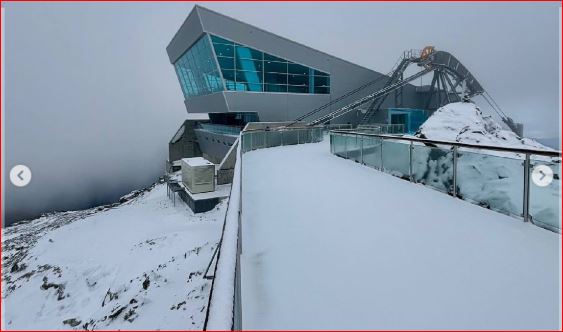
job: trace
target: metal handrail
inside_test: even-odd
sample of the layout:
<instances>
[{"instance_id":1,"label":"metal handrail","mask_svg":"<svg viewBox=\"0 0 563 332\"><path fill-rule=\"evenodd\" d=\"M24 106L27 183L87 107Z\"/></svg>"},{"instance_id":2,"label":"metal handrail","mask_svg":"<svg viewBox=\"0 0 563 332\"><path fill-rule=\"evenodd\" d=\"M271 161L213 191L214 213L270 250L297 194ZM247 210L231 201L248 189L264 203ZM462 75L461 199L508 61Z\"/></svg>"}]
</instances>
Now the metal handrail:
<instances>
[{"instance_id":1,"label":"metal handrail","mask_svg":"<svg viewBox=\"0 0 563 332\"><path fill-rule=\"evenodd\" d=\"M334 130L330 132L331 134L331 153L338 155L333 148L333 137L340 135L344 137L366 137L377 138L381 140L404 141L409 142L409 173L408 180L414 182L412 166L413 161L412 157L414 142L422 143L429 146L447 145L451 146L453 153L453 173L452 177L453 185L449 194L455 197L458 197L456 185L457 181L457 161L460 148L478 149L513 153L518 154L524 154L523 163L523 185L522 216L525 222L530 222L537 226L545 228L555 232L560 232L560 228L539 221L539 224L532 220L530 213L530 183L531 155L555 158L561 158L561 152L557 151L517 148L463 143L439 140L426 139L414 137L410 137L367 133L350 130ZM364 164L363 149L363 138L360 149L361 163ZM384 171L383 160L383 150L381 150L381 162L380 169ZM345 145L345 154L344 158L348 159L348 153L349 151ZM380 144L381 148L384 144Z\"/></svg>"},{"instance_id":2,"label":"metal handrail","mask_svg":"<svg viewBox=\"0 0 563 332\"><path fill-rule=\"evenodd\" d=\"M516 148L497 146L473 144L449 141L428 139L406 136L400 136L381 134L375 134L353 131L355 130L332 130L331 133L348 134L375 137L385 139L402 140L412 142L418 142L428 144L445 145L449 145L463 148L467 148L508 152L523 154L537 155L551 157L561 157L561 151L556 151L532 149Z\"/></svg>"},{"instance_id":3,"label":"metal handrail","mask_svg":"<svg viewBox=\"0 0 563 332\"><path fill-rule=\"evenodd\" d=\"M283 126L285 127L264 128L245 129L240 133L242 134L252 132L275 132L273 131L281 132L283 131L308 130L316 128L320 129L324 129L324 126L320 125L312 126L303 125L305 126L299 127L291 127Z\"/></svg>"}]
</instances>

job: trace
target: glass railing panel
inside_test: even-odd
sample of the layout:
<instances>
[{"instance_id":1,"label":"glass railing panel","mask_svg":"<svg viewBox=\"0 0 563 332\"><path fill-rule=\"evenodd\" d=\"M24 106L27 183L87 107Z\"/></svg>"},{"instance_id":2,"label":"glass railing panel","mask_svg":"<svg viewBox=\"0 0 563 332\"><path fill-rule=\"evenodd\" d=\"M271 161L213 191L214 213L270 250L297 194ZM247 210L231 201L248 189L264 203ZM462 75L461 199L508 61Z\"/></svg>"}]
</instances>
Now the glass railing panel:
<instances>
[{"instance_id":1,"label":"glass railing panel","mask_svg":"<svg viewBox=\"0 0 563 332\"><path fill-rule=\"evenodd\" d=\"M355 160L359 160L361 155L360 144L357 135L348 135L350 136L346 136L346 144L347 158L350 159Z\"/></svg>"},{"instance_id":2,"label":"glass railing panel","mask_svg":"<svg viewBox=\"0 0 563 332\"><path fill-rule=\"evenodd\" d=\"M342 157L346 157L346 137L342 135L334 135L333 138L333 143L334 145L333 150L335 155Z\"/></svg>"},{"instance_id":3,"label":"glass railing panel","mask_svg":"<svg viewBox=\"0 0 563 332\"><path fill-rule=\"evenodd\" d=\"M381 139L373 137L365 137L363 143L363 163L369 166L377 169L381 169Z\"/></svg>"},{"instance_id":4,"label":"glass railing panel","mask_svg":"<svg viewBox=\"0 0 563 332\"><path fill-rule=\"evenodd\" d=\"M298 144L298 130L286 130L288 131L284 131L280 132L282 133L283 145L293 145Z\"/></svg>"},{"instance_id":5,"label":"glass railing panel","mask_svg":"<svg viewBox=\"0 0 563 332\"><path fill-rule=\"evenodd\" d=\"M524 190L523 171L523 159L518 159L516 154L513 158L497 155L465 151L459 151L457 165L457 193L460 198L505 214L515 216L522 216L523 212L523 194Z\"/></svg>"},{"instance_id":6,"label":"glass railing panel","mask_svg":"<svg viewBox=\"0 0 563 332\"><path fill-rule=\"evenodd\" d=\"M241 140L242 144L241 145L241 149L243 153L251 150L251 145L250 134L248 133L243 133L241 136Z\"/></svg>"},{"instance_id":7,"label":"glass railing panel","mask_svg":"<svg viewBox=\"0 0 563 332\"><path fill-rule=\"evenodd\" d=\"M307 143L311 143L311 131L309 130L303 129L305 130L299 130L299 140L300 144Z\"/></svg>"},{"instance_id":8,"label":"glass railing panel","mask_svg":"<svg viewBox=\"0 0 563 332\"><path fill-rule=\"evenodd\" d=\"M559 202L561 202L560 190L561 182L561 158L551 158L536 156L532 156L530 171L530 182L529 211L531 219L537 225L554 230L561 230L561 219L559 207ZM551 169L551 175L549 174Z\"/></svg>"},{"instance_id":9,"label":"glass railing panel","mask_svg":"<svg viewBox=\"0 0 563 332\"><path fill-rule=\"evenodd\" d=\"M413 144L412 149L412 177L414 181L434 188L445 193L451 192L453 185L453 152L451 148L443 147L435 147Z\"/></svg>"},{"instance_id":10,"label":"glass railing panel","mask_svg":"<svg viewBox=\"0 0 563 332\"><path fill-rule=\"evenodd\" d=\"M362 163L362 157L363 157L362 153L363 141L364 137L360 135L356 135L355 137L354 135L355 142L354 149L353 151L349 151L349 159L353 160L359 163Z\"/></svg>"},{"instance_id":11,"label":"glass railing panel","mask_svg":"<svg viewBox=\"0 0 563 332\"><path fill-rule=\"evenodd\" d=\"M265 131L266 143L266 147L274 147L282 145L282 135L281 131Z\"/></svg>"},{"instance_id":12,"label":"glass railing panel","mask_svg":"<svg viewBox=\"0 0 563 332\"><path fill-rule=\"evenodd\" d=\"M258 149L265 148L265 133L260 131L257 131L252 133L252 150Z\"/></svg>"},{"instance_id":13,"label":"glass railing panel","mask_svg":"<svg viewBox=\"0 0 563 332\"><path fill-rule=\"evenodd\" d=\"M403 178L408 179L410 175L410 144L400 143L402 142L385 140L384 139L382 148L384 153L382 154L383 160L383 165L384 171L395 176Z\"/></svg>"},{"instance_id":14,"label":"glass railing panel","mask_svg":"<svg viewBox=\"0 0 563 332\"><path fill-rule=\"evenodd\" d=\"M313 132L314 132L315 137L314 142L321 142L323 140L324 134L323 129L321 128L315 128Z\"/></svg>"}]
</instances>

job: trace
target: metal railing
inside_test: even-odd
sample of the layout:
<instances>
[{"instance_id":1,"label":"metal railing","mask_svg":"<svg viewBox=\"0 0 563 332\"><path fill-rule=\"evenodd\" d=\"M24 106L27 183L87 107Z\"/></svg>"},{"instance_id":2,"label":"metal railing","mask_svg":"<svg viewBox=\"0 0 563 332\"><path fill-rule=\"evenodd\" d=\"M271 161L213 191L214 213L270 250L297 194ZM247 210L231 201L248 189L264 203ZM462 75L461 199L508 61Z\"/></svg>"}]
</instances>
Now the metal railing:
<instances>
[{"instance_id":1,"label":"metal railing","mask_svg":"<svg viewBox=\"0 0 563 332\"><path fill-rule=\"evenodd\" d=\"M520 217L541 227L560 233L560 213L559 208L560 196L561 152L541 150L490 146L399 136L386 135L353 131L331 131L330 136L331 153L377 169L416 183L420 183L459 198L508 215ZM541 166L553 174L553 181L543 186L530 186L532 169Z\"/></svg>"},{"instance_id":2,"label":"metal railing","mask_svg":"<svg viewBox=\"0 0 563 332\"><path fill-rule=\"evenodd\" d=\"M308 143L314 143L322 141L323 137L323 126L317 126L315 127L307 127L295 128L287 127L276 129L264 129L246 130L241 133L242 143L241 147L243 153L253 150L272 147Z\"/></svg>"},{"instance_id":3,"label":"metal railing","mask_svg":"<svg viewBox=\"0 0 563 332\"><path fill-rule=\"evenodd\" d=\"M243 204L242 195L242 155L247 152L258 149L280 146L320 142L323 138L323 127L313 127L289 128L245 130L241 132L239 137L234 144L238 144L236 161L230 195L219 244L204 274L205 279L211 279L212 283L203 330L242 330L241 280L240 257L242 250L242 243L241 239L242 229ZM208 274L214 261L215 263L213 275Z\"/></svg>"},{"instance_id":4,"label":"metal railing","mask_svg":"<svg viewBox=\"0 0 563 332\"><path fill-rule=\"evenodd\" d=\"M241 127L231 126L218 124L200 123L199 125L201 129L203 129L214 133L232 135L236 136L239 135L242 129Z\"/></svg>"},{"instance_id":5,"label":"metal railing","mask_svg":"<svg viewBox=\"0 0 563 332\"><path fill-rule=\"evenodd\" d=\"M351 124L326 124L323 126L325 131L336 130L340 130L353 129L353 125Z\"/></svg>"},{"instance_id":6,"label":"metal railing","mask_svg":"<svg viewBox=\"0 0 563 332\"><path fill-rule=\"evenodd\" d=\"M377 134L405 134L405 124L385 124L373 123L371 124L359 125L355 131L360 132L370 133Z\"/></svg>"}]
</instances>

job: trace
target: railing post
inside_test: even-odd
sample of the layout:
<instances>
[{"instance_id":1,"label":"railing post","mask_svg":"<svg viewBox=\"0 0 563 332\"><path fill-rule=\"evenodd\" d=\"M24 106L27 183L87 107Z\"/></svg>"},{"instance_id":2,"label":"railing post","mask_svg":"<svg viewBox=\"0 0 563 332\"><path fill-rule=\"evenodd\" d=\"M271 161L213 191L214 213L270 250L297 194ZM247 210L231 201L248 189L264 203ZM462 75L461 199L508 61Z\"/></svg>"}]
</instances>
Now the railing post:
<instances>
[{"instance_id":1,"label":"railing post","mask_svg":"<svg viewBox=\"0 0 563 332\"><path fill-rule=\"evenodd\" d=\"M457 174L458 152L458 148L457 146L453 146L453 152L452 150L453 156L452 155L453 162L453 166L452 189L452 195L457 198Z\"/></svg>"},{"instance_id":2,"label":"railing post","mask_svg":"<svg viewBox=\"0 0 563 332\"><path fill-rule=\"evenodd\" d=\"M298 146L300 143L300 134L301 130L296 130L298 134L298 138L297 142Z\"/></svg>"},{"instance_id":3,"label":"railing post","mask_svg":"<svg viewBox=\"0 0 563 332\"><path fill-rule=\"evenodd\" d=\"M253 139L252 139L254 135L253 133L250 133L248 134L250 138L250 151L254 150L253 149Z\"/></svg>"},{"instance_id":4,"label":"railing post","mask_svg":"<svg viewBox=\"0 0 563 332\"><path fill-rule=\"evenodd\" d=\"M412 160L413 154L413 142L411 141L409 145L409 179L412 183L414 178L413 173L413 158Z\"/></svg>"},{"instance_id":5,"label":"railing post","mask_svg":"<svg viewBox=\"0 0 563 332\"><path fill-rule=\"evenodd\" d=\"M529 180L530 168L530 154L526 152L525 156L524 165L524 187L523 200L523 214L524 222L528 222L530 221L529 208L530 186Z\"/></svg>"},{"instance_id":6,"label":"railing post","mask_svg":"<svg viewBox=\"0 0 563 332\"><path fill-rule=\"evenodd\" d=\"M284 134L283 136L284 131L280 131L281 139L281 146L285 145L284 144L283 138Z\"/></svg>"},{"instance_id":7,"label":"railing post","mask_svg":"<svg viewBox=\"0 0 563 332\"><path fill-rule=\"evenodd\" d=\"M380 171L384 171L383 162L383 138L380 138Z\"/></svg>"},{"instance_id":8,"label":"railing post","mask_svg":"<svg viewBox=\"0 0 563 332\"><path fill-rule=\"evenodd\" d=\"M361 155L361 159L360 157L361 164L364 164L363 153L363 136L361 139L360 149ZM359 137L358 135L355 136Z\"/></svg>"},{"instance_id":9,"label":"railing post","mask_svg":"<svg viewBox=\"0 0 563 332\"><path fill-rule=\"evenodd\" d=\"M346 136L344 136L344 143L345 149L346 155L345 153L346 159L348 159L348 150L347 145L348 137Z\"/></svg>"}]
</instances>

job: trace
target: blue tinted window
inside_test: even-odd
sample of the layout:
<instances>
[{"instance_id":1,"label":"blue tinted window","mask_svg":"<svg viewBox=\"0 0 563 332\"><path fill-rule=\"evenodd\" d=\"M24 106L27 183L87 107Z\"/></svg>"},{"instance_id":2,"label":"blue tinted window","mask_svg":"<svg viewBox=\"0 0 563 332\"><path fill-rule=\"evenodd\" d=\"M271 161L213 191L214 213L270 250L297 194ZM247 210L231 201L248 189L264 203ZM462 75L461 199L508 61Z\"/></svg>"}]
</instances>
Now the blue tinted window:
<instances>
[{"instance_id":1,"label":"blue tinted window","mask_svg":"<svg viewBox=\"0 0 563 332\"><path fill-rule=\"evenodd\" d=\"M262 82L262 73L260 72L246 71L236 71L236 81L239 82L248 83L261 84Z\"/></svg>"},{"instance_id":2,"label":"blue tinted window","mask_svg":"<svg viewBox=\"0 0 563 332\"><path fill-rule=\"evenodd\" d=\"M264 73L264 83L280 84L287 85L288 83L288 76L287 74L273 73Z\"/></svg>"},{"instance_id":3,"label":"blue tinted window","mask_svg":"<svg viewBox=\"0 0 563 332\"><path fill-rule=\"evenodd\" d=\"M236 58L236 65L238 70L253 71L262 71L263 63L261 60L257 60L245 59Z\"/></svg>"},{"instance_id":4,"label":"blue tinted window","mask_svg":"<svg viewBox=\"0 0 563 332\"><path fill-rule=\"evenodd\" d=\"M231 58L234 57L234 45L216 44L214 44L214 46L215 52L218 57L220 56L231 57Z\"/></svg>"},{"instance_id":5,"label":"blue tinted window","mask_svg":"<svg viewBox=\"0 0 563 332\"><path fill-rule=\"evenodd\" d=\"M235 69L234 58L224 57L220 57L218 56L217 58L221 69Z\"/></svg>"},{"instance_id":6,"label":"blue tinted window","mask_svg":"<svg viewBox=\"0 0 563 332\"><path fill-rule=\"evenodd\" d=\"M264 60L264 70L265 72L276 73L287 73L287 63L280 62L268 61Z\"/></svg>"},{"instance_id":7,"label":"blue tinted window","mask_svg":"<svg viewBox=\"0 0 563 332\"><path fill-rule=\"evenodd\" d=\"M236 57L239 59L252 59L263 60L263 53L261 52L248 47L240 46L236 46L235 51L236 49Z\"/></svg>"},{"instance_id":8,"label":"blue tinted window","mask_svg":"<svg viewBox=\"0 0 563 332\"><path fill-rule=\"evenodd\" d=\"M226 89L236 91L273 92L281 92L323 94L330 94L330 75L326 73L255 49L218 36L211 35L211 40L224 80Z\"/></svg>"},{"instance_id":9,"label":"blue tinted window","mask_svg":"<svg viewBox=\"0 0 563 332\"><path fill-rule=\"evenodd\" d=\"M234 70L224 70L226 69L222 70L223 78L228 81L235 81L235 75Z\"/></svg>"},{"instance_id":10,"label":"blue tinted window","mask_svg":"<svg viewBox=\"0 0 563 332\"><path fill-rule=\"evenodd\" d=\"M208 94L224 90L223 84L219 70L216 65L211 45L206 35L204 35L177 60L174 65L184 96L187 98L195 96Z\"/></svg>"},{"instance_id":11,"label":"blue tinted window","mask_svg":"<svg viewBox=\"0 0 563 332\"><path fill-rule=\"evenodd\" d=\"M288 65L288 73L293 74L305 75L309 75L309 68L298 64L290 63Z\"/></svg>"},{"instance_id":12,"label":"blue tinted window","mask_svg":"<svg viewBox=\"0 0 563 332\"><path fill-rule=\"evenodd\" d=\"M287 92L287 85L280 85L268 84L264 84L264 91L269 92Z\"/></svg>"},{"instance_id":13,"label":"blue tinted window","mask_svg":"<svg viewBox=\"0 0 563 332\"><path fill-rule=\"evenodd\" d=\"M305 75L288 75L288 84L291 85L308 85L309 81L309 76Z\"/></svg>"},{"instance_id":14,"label":"blue tinted window","mask_svg":"<svg viewBox=\"0 0 563 332\"><path fill-rule=\"evenodd\" d=\"M314 75L317 76L329 76L329 74L316 70L314 70Z\"/></svg>"},{"instance_id":15,"label":"blue tinted window","mask_svg":"<svg viewBox=\"0 0 563 332\"><path fill-rule=\"evenodd\" d=\"M215 43L232 44L234 43L230 41L220 37L214 35L210 35L211 37L212 42Z\"/></svg>"}]
</instances>

